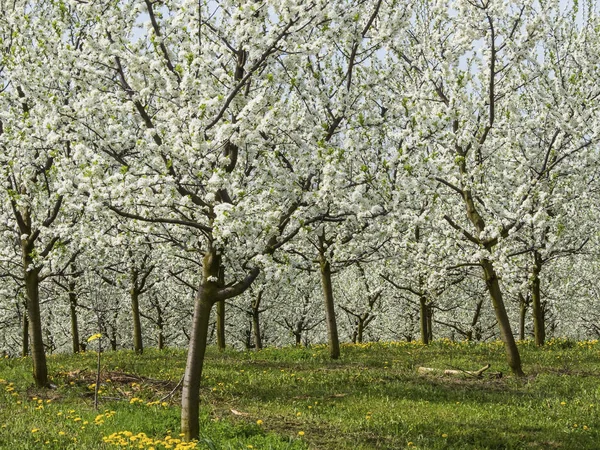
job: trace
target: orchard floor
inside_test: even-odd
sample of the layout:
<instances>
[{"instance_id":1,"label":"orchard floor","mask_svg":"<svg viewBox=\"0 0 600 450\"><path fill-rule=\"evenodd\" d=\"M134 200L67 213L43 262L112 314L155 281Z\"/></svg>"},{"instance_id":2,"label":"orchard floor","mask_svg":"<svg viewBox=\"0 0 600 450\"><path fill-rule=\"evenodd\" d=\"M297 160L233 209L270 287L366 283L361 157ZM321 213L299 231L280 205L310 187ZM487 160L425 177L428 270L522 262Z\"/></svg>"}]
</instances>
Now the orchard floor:
<instances>
[{"instance_id":1,"label":"orchard floor","mask_svg":"<svg viewBox=\"0 0 600 450\"><path fill-rule=\"evenodd\" d=\"M500 449L600 449L600 345L597 341L579 342L555 340L539 350L530 342L519 343L526 377L520 380L509 375L501 343L472 345L438 340L428 347L415 343L384 343L343 346L340 360L330 362L326 347L268 349L258 352L208 351L202 386L202 438L195 448L214 449ZM175 389L181 377L185 362L184 350L147 350L141 357L127 351L102 353L99 410L93 408L96 356L93 351L77 355L51 355L47 361L55 390L40 390L33 387L30 359L12 358L0 360L0 449L43 449L190 448L179 441L179 389ZM475 370L488 363L505 375L499 379L419 375L417 366Z\"/></svg>"}]
</instances>

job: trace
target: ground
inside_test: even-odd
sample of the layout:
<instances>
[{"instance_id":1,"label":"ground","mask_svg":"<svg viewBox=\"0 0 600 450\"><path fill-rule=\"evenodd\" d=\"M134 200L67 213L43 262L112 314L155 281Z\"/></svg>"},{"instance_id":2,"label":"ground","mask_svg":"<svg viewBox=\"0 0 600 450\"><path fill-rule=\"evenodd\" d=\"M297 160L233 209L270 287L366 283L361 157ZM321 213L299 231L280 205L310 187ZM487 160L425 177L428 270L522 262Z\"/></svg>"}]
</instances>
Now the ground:
<instances>
[{"instance_id":1,"label":"ground","mask_svg":"<svg viewBox=\"0 0 600 450\"><path fill-rule=\"evenodd\" d=\"M519 344L526 378L511 377L501 343L469 344L440 340L428 346L403 342L344 345L340 361L329 361L326 347L266 349L258 352L208 350L202 386L202 437L196 448L213 449L515 449L599 449L600 435L600 347L597 341L575 342L556 339L540 350L528 341ZM0 363L0 449L40 449L191 448L179 438L179 385L185 362L185 351L173 349L160 351L151 349L140 356L128 351L102 353L98 411L94 409L96 353L92 351L76 355L49 355L49 370L56 389L42 390L34 388L29 358L4 358ZM476 370L490 362L489 372L502 373L502 377L450 377L435 373L420 375L416 369L421 366L443 369L453 368Z\"/></svg>"}]
</instances>

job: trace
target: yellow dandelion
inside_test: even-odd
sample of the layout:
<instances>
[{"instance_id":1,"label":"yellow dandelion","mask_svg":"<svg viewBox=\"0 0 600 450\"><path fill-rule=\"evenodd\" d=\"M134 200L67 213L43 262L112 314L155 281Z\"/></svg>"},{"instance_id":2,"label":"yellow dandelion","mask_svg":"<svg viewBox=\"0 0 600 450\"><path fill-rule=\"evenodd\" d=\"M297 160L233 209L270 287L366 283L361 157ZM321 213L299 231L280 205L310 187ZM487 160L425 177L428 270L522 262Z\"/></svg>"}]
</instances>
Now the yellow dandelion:
<instances>
[{"instance_id":1,"label":"yellow dandelion","mask_svg":"<svg viewBox=\"0 0 600 450\"><path fill-rule=\"evenodd\" d=\"M299 431L298 434L300 436L304 436L305 434L305 432L303 431Z\"/></svg>"},{"instance_id":2,"label":"yellow dandelion","mask_svg":"<svg viewBox=\"0 0 600 450\"><path fill-rule=\"evenodd\" d=\"M103 336L102 335L101 333L97 333L91 336L87 339L87 342L91 342L95 340L99 339Z\"/></svg>"},{"instance_id":3,"label":"yellow dandelion","mask_svg":"<svg viewBox=\"0 0 600 450\"><path fill-rule=\"evenodd\" d=\"M256 421L256 424L260 426L263 425L263 421L259 419L259 420Z\"/></svg>"}]
</instances>

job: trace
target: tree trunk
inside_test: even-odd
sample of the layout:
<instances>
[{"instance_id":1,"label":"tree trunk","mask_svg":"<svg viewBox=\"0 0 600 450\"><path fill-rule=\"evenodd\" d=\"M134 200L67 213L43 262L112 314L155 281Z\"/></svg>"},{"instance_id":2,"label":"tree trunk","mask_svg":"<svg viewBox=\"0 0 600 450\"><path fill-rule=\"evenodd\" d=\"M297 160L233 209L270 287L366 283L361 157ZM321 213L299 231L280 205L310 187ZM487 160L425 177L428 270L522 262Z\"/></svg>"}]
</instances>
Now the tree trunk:
<instances>
[{"instance_id":1,"label":"tree trunk","mask_svg":"<svg viewBox=\"0 0 600 450\"><path fill-rule=\"evenodd\" d=\"M364 326L364 322L365 324L364 318L359 318L358 320L356 338L356 342L360 344L361 343L363 342Z\"/></svg>"},{"instance_id":2,"label":"tree trunk","mask_svg":"<svg viewBox=\"0 0 600 450\"><path fill-rule=\"evenodd\" d=\"M181 432L187 442L199 438L199 407L200 387L205 353L207 344L211 310L216 300L218 289L218 282L211 281L219 277L220 265L220 257L214 249L210 249L204 257L202 266L202 281L195 300L193 320L188 350L182 393Z\"/></svg>"},{"instance_id":3,"label":"tree trunk","mask_svg":"<svg viewBox=\"0 0 600 450\"><path fill-rule=\"evenodd\" d=\"M482 259L481 264L484 270L486 283L492 302L498 324L500 328L501 338L504 343L506 352L508 365L516 376L524 376L522 369L520 356L516 344L511 328L510 323L501 292L497 275L491 261L487 259Z\"/></svg>"},{"instance_id":4,"label":"tree trunk","mask_svg":"<svg viewBox=\"0 0 600 450\"><path fill-rule=\"evenodd\" d=\"M254 336L255 346L255 350L259 350L263 348L260 324L260 308L263 294L263 290L259 290L256 299L252 303L252 320Z\"/></svg>"},{"instance_id":5,"label":"tree trunk","mask_svg":"<svg viewBox=\"0 0 600 450\"><path fill-rule=\"evenodd\" d=\"M195 301L195 305L191 338L189 345L182 394L181 431L187 441L199 438L199 393L205 352L207 343L210 314L212 307L212 303L207 292L201 287Z\"/></svg>"},{"instance_id":6,"label":"tree trunk","mask_svg":"<svg viewBox=\"0 0 600 450\"><path fill-rule=\"evenodd\" d=\"M111 326L111 334L110 339L111 349L114 351L118 350L117 349L117 340L118 336L117 321L119 313L118 309L115 309L113 316L113 323ZM107 326L107 331L108 329L108 324Z\"/></svg>"},{"instance_id":7,"label":"tree trunk","mask_svg":"<svg viewBox=\"0 0 600 450\"><path fill-rule=\"evenodd\" d=\"M33 250L33 246L23 245L24 275L27 296L27 310L29 321L29 336L33 366L33 375L37 387L46 387L48 383L47 365L42 335L42 325L39 298L39 274L38 269L32 266L31 254Z\"/></svg>"},{"instance_id":8,"label":"tree trunk","mask_svg":"<svg viewBox=\"0 0 600 450\"><path fill-rule=\"evenodd\" d=\"M138 274L137 270L133 269L131 271L131 286L130 293L132 313L133 329L133 346L136 354L142 354L143 350L142 333L139 300L140 291L138 287Z\"/></svg>"},{"instance_id":9,"label":"tree trunk","mask_svg":"<svg viewBox=\"0 0 600 450\"><path fill-rule=\"evenodd\" d=\"M71 281L68 286L69 288L69 297L70 317L71 327L72 349L73 353L80 353L80 347L78 327L77 304L77 296L75 290L76 286L75 282Z\"/></svg>"},{"instance_id":10,"label":"tree trunk","mask_svg":"<svg viewBox=\"0 0 600 450\"><path fill-rule=\"evenodd\" d=\"M216 303L216 324L217 344L219 351L224 351L226 347L225 334L225 302L226 301L222 300Z\"/></svg>"},{"instance_id":11,"label":"tree trunk","mask_svg":"<svg viewBox=\"0 0 600 450\"><path fill-rule=\"evenodd\" d=\"M159 315L157 322L158 334L158 348L159 350L163 350L165 346L164 337L164 325L163 321L162 316Z\"/></svg>"},{"instance_id":12,"label":"tree trunk","mask_svg":"<svg viewBox=\"0 0 600 450\"><path fill-rule=\"evenodd\" d=\"M301 333L294 333L295 339L295 345L296 347L300 347L301 345Z\"/></svg>"},{"instance_id":13,"label":"tree trunk","mask_svg":"<svg viewBox=\"0 0 600 450\"><path fill-rule=\"evenodd\" d=\"M338 359L340 355L340 348L334 304L331 276L331 271L330 264L324 255L321 255L320 262L320 269L325 306L327 330L328 334L328 342L331 359Z\"/></svg>"},{"instance_id":14,"label":"tree trunk","mask_svg":"<svg viewBox=\"0 0 600 450\"><path fill-rule=\"evenodd\" d=\"M433 311L431 305L427 305L427 323L428 339L429 343L431 343L433 339L433 331L432 327L433 317L432 319Z\"/></svg>"},{"instance_id":15,"label":"tree trunk","mask_svg":"<svg viewBox=\"0 0 600 450\"><path fill-rule=\"evenodd\" d=\"M521 293L519 293L520 310L519 323L519 340L524 341L526 338L526 327L525 325L526 321L527 305L525 299Z\"/></svg>"},{"instance_id":16,"label":"tree trunk","mask_svg":"<svg viewBox=\"0 0 600 450\"><path fill-rule=\"evenodd\" d=\"M22 318L22 349L21 353L23 357L29 356L29 324L28 315L25 307Z\"/></svg>"},{"instance_id":17,"label":"tree trunk","mask_svg":"<svg viewBox=\"0 0 600 450\"><path fill-rule=\"evenodd\" d=\"M252 318L253 322L253 327L255 346L255 350L259 350L263 348L261 333L259 316L260 312L256 309L257 310L253 310L253 314Z\"/></svg>"},{"instance_id":18,"label":"tree trunk","mask_svg":"<svg viewBox=\"0 0 600 450\"><path fill-rule=\"evenodd\" d=\"M141 320L139 306L139 292L133 287L130 293L131 297L132 314L133 326L133 344L135 353L139 354L143 354L143 346L142 337Z\"/></svg>"},{"instance_id":19,"label":"tree trunk","mask_svg":"<svg viewBox=\"0 0 600 450\"><path fill-rule=\"evenodd\" d=\"M430 344L429 343L428 317L428 310L427 299L425 296L421 296L419 300L420 300L420 328L421 342L426 345Z\"/></svg>"},{"instance_id":20,"label":"tree trunk","mask_svg":"<svg viewBox=\"0 0 600 450\"><path fill-rule=\"evenodd\" d=\"M540 283L539 275L542 268L543 262L542 258L538 251L534 251L534 263L531 281L531 293L533 317L534 338L536 346L543 346L545 342L545 326L544 313L541 302Z\"/></svg>"}]
</instances>

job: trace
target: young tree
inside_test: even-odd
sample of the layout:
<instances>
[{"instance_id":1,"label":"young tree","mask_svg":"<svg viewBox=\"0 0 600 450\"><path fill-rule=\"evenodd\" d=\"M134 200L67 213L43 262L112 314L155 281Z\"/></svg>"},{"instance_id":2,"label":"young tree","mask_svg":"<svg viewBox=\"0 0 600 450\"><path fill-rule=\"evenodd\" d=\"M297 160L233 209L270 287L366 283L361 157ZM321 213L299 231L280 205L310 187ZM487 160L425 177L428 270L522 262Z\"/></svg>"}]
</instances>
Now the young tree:
<instances>
[{"instance_id":1,"label":"young tree","mask_svg":"<svg viewBox=\"0 0 600 450\"><path fill-rule=\"evenodd\" d=\"M290 220L301 204L294 176L290 177L290 169L281 163L292 149L279 144L276 136L286 89L281 83L283 71L297 63L292 55L302 43L296 36L311 32L311 25L325 13L326 2L303 2L290 0L279 4L270 12L268 3L244 2L235 8L226 3L215 5L220 13L208 16L208 5L194 1L173 2L158 9L153 2L122 2L110 5L77 4L76 9L89 18L100 16L106 18L88 29L88 42L76 55L86 75L82 76L82 90L90 94L80 105L77 125L86 141L76 148L84 170L92 208L108 208L119 216L147 224L146 233L173 234L196 253L202 253L202 275L196 298L182 397L182 431L188 440L199 436L199 389L212 305L244 293L258 275L261 256L272 253L296 234L301 226ZM136 30L136 24L142 12L148 16L145 30ZM243 274L230 270L242 266Z\"/></svg>"}]
</instances>

